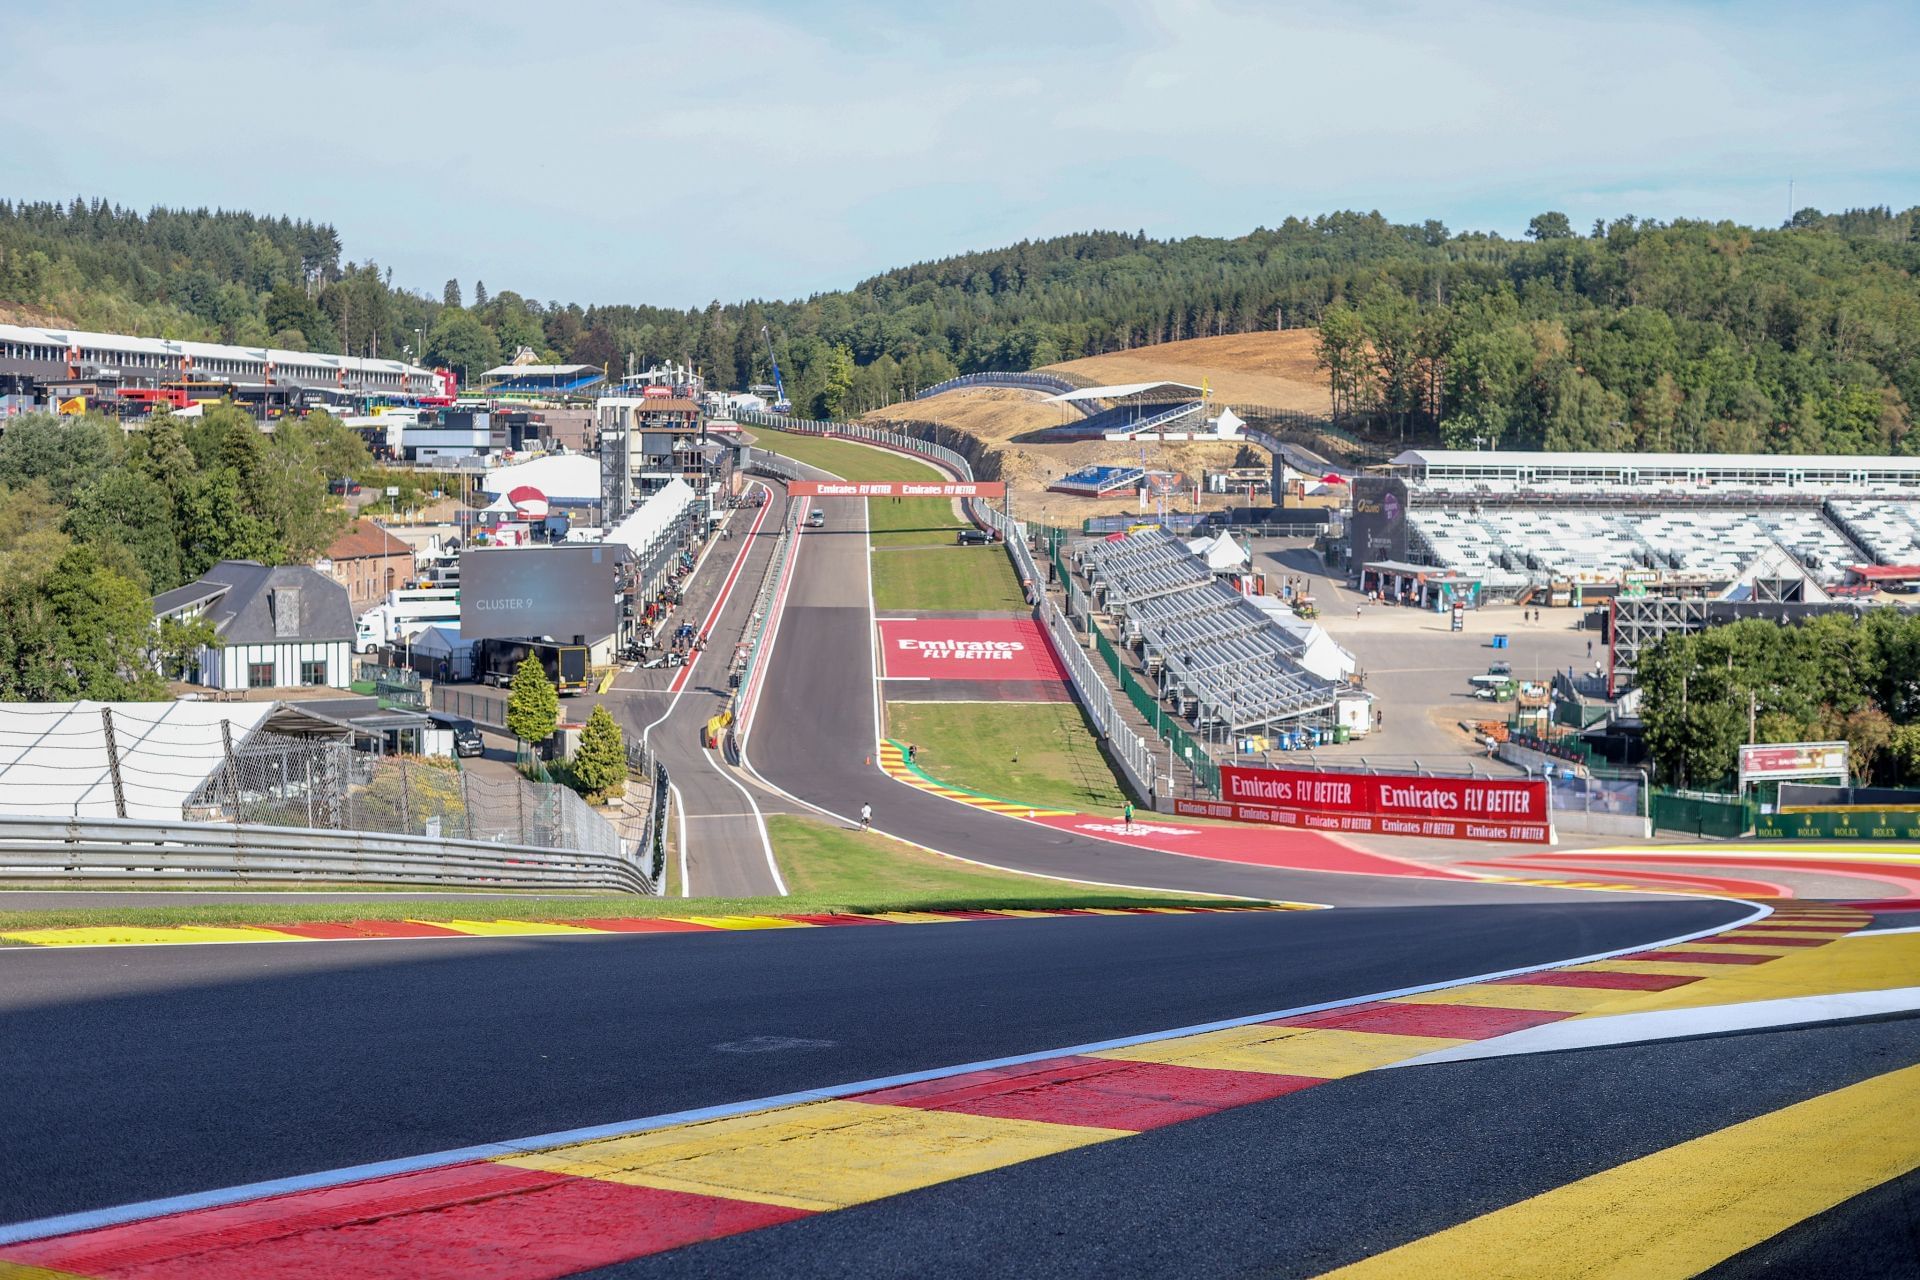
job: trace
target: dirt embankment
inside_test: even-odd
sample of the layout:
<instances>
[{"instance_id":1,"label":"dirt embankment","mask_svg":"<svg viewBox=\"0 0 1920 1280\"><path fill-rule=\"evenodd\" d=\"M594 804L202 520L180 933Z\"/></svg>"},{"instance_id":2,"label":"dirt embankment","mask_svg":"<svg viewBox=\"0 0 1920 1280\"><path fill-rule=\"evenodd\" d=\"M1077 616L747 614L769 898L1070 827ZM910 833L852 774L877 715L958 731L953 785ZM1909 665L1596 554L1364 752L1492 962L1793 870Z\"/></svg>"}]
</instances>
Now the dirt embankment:
<instances>
[{"instance_id":1,"label":"dirt embankment","mask_svg":"<svg viewBox=\"0 0 1920 1280\"><path fill-rule=\"evenodd\" d=\"M1048 371L1108 384L1164 379L1198 385L1205 379L1219 402L1231 405L1239 402L1325 415L1331 407L1324 373L1317 368L1314 350L1318 330L1293 329L1218 336L1141 347L1049 365Z\"/></svg>"},{"instance_id":2,"label":"dirt embankment","mask_svg":"<svg viewBox=\"0 0 1920 1280\"><path fill-rule=\"evenodd\" d=\"M1020 516L1055 523L1075 523L1091 515L1138 511L1138 498L1132 492L1103 500L1047 493L1047 485L1069 472L1091 465L1143 465L1152 470L1177 471L1198 482L1202 472L1234 466L1242 446L1227 443L1091 441L1060 445L1017 445L1008 443L1014 435L1078 420L1075 409L1047 402L1044 393L1011 388L972 387L888 407L865 415L863 421L879 424L937 423L979 441L980 452L951 444L978 464L982 455L997 459L998 477L1010 484ZM1161 379L1211 387L1215 406L1246 404L1325 415L1330 408L1324 377L1314 365L1315 331L1302 329L1230 335L1143 347L1065 362L1047 370L1099 385ZM1201 510L1246 505L1243 496L1202 495ZM1193 510L1191 489L1175 509ZM1257 450L1253 465L1265 465L1265 453Z\"/></svg>"}]
</instances>

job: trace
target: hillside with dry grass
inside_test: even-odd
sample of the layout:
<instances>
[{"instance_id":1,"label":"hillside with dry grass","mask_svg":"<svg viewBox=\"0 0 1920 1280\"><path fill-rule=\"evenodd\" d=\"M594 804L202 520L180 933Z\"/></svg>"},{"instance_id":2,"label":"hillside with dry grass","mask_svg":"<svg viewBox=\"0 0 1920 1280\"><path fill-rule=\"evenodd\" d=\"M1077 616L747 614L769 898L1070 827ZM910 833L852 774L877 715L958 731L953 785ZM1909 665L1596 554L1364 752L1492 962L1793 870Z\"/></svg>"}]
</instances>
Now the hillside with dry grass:
<instances>
[{"instance_id":1,"label":"hillside with dry grass","mask_svg":"<svg viewBox=\"0 0 1920 1280\"><path fill-rule=\"evenodd\" d=\"M1256 404L1322 415L1331 410L1325 374L1316 367L1315 346L1318 330L1304 328L1234 334L1143 346L1049 365L1046 371L1098 383L1125 383L1164 379L1200 385L1206 379L1219 402Z\"/></svg>"}]
</instances>

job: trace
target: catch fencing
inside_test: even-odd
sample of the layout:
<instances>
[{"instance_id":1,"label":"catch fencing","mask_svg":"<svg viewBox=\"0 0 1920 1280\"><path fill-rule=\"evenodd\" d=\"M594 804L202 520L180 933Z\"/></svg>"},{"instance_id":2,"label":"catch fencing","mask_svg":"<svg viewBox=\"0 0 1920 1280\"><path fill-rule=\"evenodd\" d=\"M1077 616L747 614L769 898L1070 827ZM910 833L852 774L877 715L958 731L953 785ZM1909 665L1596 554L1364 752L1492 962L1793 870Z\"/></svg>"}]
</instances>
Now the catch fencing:
<instances>
[{"instance_id":1,"label":"catch fencing","mask_svg":"<svg viewBox=\"0 0 1920 1280\"><path fill-rule=\"evenodd\" d=\"M481 774L445 758L375 755L351 749L346 741L256 732L227 749L224 760L189 796L182 812L186 820L418 836L434 839L479 841L620 857L623 851L617 830L570 788L510 774Z\"/></svg>"}]
</instances>

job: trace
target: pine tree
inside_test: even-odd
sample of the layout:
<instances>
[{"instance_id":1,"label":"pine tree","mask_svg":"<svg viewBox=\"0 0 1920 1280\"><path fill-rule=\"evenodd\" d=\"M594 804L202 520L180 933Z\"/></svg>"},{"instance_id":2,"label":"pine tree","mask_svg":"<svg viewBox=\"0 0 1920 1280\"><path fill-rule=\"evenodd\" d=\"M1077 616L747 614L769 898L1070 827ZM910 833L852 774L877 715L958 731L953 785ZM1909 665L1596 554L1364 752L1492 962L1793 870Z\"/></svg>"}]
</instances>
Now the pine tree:
<instances>
[{"instance_id":1,"label":"pine tree","mask_svg":"<svg viewBox=\"0 0 1920 1280\"><path fill-rule=\"evenodd\" d=\"M581 733L578 750L569 764L574 788L589 796L618 794L626 776L626 765L623 735L619 726L604 706L595 706Z\"/></svg>"},{"instance_id":2,"label":"pine tree","mask_svg":"<svg viewBox=\"0 0 1920 1280\"><path fill-rule=\"evenodd\" d=\"M546 741L554 732L558 722L558 695L538 659L529 654L517 667L510 688L507 711L507 728L520 740L536 744Z\"/></svg>"}]
</instances>

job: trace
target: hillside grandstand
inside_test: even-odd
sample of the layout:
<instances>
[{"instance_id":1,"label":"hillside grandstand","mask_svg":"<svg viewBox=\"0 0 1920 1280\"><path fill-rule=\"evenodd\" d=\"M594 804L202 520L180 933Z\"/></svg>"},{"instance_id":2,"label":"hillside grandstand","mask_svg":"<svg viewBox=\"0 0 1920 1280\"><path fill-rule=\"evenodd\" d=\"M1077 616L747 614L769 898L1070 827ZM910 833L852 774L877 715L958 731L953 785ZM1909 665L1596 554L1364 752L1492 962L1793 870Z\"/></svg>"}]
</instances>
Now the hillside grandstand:
<instances>
[{"instance_id":1,"label":"hillside grandstand","mask_svg":"<svg viewBox=\"0 0 1920 1280\"><path fill-rule=\"evenodd\" d=\"M1920 459L1741 455L1648 455L1409 451L1382 470L1393 484L1404 485L1405 559L1477 578L1489 596L1513 595L1558 581L1607 590L1632 580L1637 589L1673 588L1710 593L1731 586L1763 559L1771 576L1786 568L1826 591L1867 582L1857 566L1910 564L1920 559ZM1373 551L1356 550L1354 569L1378 557L1383 517L1370 512L1364 530ZM1400 557L1395 543L1385 558Z\"/></svg>"}]
</instances>

